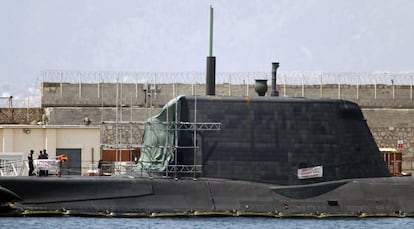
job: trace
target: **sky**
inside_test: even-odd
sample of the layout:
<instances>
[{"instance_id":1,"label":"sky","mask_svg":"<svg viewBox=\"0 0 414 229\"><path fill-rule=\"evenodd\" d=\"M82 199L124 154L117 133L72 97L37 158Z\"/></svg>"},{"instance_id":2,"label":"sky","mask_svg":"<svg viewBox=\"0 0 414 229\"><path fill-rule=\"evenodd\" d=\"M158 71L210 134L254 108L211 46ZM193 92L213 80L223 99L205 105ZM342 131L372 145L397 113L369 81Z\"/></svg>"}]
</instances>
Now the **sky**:
<instances>
[{"instance_id":1,"label":"sky","mask_svg":"<svg viewBox=\"0 0 414 229\"><path fill-rule=\"evenodd\" d=\"M52 0L0 0L0 96L12 95L16 98L21 98L28 93L33 93L37 91L41 72L47 70L93 71L168 72L204 72L208 53L209 5L214 6L214 31L213 54L217 59L216 72L271 72L271 62L279 61L281 71L365 72L385 71L392 72L414 72L414 1L410 0L251 0L247 1L233 0Z\"/></svg>"}]
</instances>

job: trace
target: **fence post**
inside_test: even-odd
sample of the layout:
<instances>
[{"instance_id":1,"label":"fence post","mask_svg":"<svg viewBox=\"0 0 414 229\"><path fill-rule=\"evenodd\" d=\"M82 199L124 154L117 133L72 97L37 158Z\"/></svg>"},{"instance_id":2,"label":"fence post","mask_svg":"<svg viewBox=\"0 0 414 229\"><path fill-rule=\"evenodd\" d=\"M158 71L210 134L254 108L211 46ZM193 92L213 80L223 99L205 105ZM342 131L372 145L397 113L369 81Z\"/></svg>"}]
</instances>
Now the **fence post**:
<instances>
[{"instance_id":1,"label":"fence post","mask_svg":"<svg viewBox=\"0 0 414 229\"><path fill-rule=\"evenodd\" d=\"M302 97L306 97L305 96L304 93L305 95L304 90L304 73L302 73L301 76L302 91Z\"/></svg>"},{"instance_id":2,"label":"fence post","mask_svg":"<svg viewBox=\"0 0 414 229\"><path fill-rule=\"evenodd\" d=\"M341 97L341 82L338 81L340 81L339 78L341 76L337 75L336 80L337 80L338 88L338 99L342 98Z\"/></svg>"},{"instance_id":3,"label":"fence post","mask_svg":"<svg viewBox=\"0 0 414 229\"><path fill-rule=\"evenodd\" d=\"M98 94L98 98L100 98L100 90L101 84L100 86L101 82L100 73L98 73L98 86L97 84L98 88L98 92L97 92Z\"/></svg>"},{"instance_id":4,"label":"fence post","mask_svg":"<svg viewBox=\"0 0 414 229\"><path fill-rule=\"evenodd\" d=\"M79 93L78 92L79 96L79 99L81 99L82 95L81 78L81 73L79 73L78 76L79 83L79 87L78 91Z\"/></svg>"},{"instance_id":5,"label":"fence post","mask_svg":"<svg viewBox=\"0 0 414 229\"><path fill-rule=\"evenodd\" d=\"M377 99L377 78L375 74L374 77L375 78L374 85L374 99Z\"/></svg>"},{"instance_id":6,"label":"fence post","mask_svg":"<svg viewBox=\"0 0 414 229\"><path fill-rule=\"evenodd\" d=\"M248 73L247 77L246 86L246 94L248 98L249 94L249 85L250 79L248 78L250 78Z\"/></svg>"},{"instance_id":7,"label":"fence post","mask_svg":"<svg viewBox=\"0 0 414 229\"><path fill-rule=\"evenodd\" d=\"M339 81L339 78L338 81L338 97L340 100L341 96L341 85Z\"/></svg>"},{"instance_id":8,"label":"fence post","mask_svg":"<svg viewBox=\"0 0 414 229\"><path fill-rule=\"evenodd\" d=\"M229 79L228 86L229 84L228 92L228 96L231 96L231 74L229 74L229 78L227 79Z\"/></svg>"},{"instance_id":9,"label":"fence post","mask_svg":"<svg viewBox=\"0 0 414 229\"><path fill-rule=\"evenodd\" d=\"M47 75L47 72L43 72L42 77L41 88L40 92L41 90L41 95L40 95L42 99L44 95L44 89L45 75Z\"/></svg>"},{"instance_id":10,"label":"fence post","mask_svg":"<svg viewBox=\"0 0 414 229\"><path fill-rule=\"evenodd\" d=\"M357 78L356 93L356 99L359 100L359 74L357 74Z\"/></svg>"},{"instance_id":11,"label":"fence post","mask_svg":"<svg viewBox=\"0 0 414 229\"><path fill-rule=\"evenodd\" d=\"M65 73L61 72L60 83L60 96L62 99L63 95L63 74Z\"/></svg>"},{"instance_id":12,"label":"fence post","mask_svg":"<svg viewBox=\"0 0 414 229\"><path fill-rule=\"evenodd\" d=\"M27 111L26 118L26 123L30 123L30 104L29 97L27 97L27 108L26 113Z\"/></svg>"},{"instance_id":13,"label":"fence post","mask_svg":"<svg viewBox=\"0 0 414 229\"><path fill-rule=\"evenodd\" d=\"M410 98L412 101L413 97L413 88L414 76L412 75L411 76L410 92Z\"/></svg>"},{"instance_id":14,"label":"fence post","mask_svg":"<svg viewBox=\"0 0 414 229\"><path fill-rule=\"evenodd\" d=\"M320 98L324 97L323 96L323 73L321 73L320 76Z\"/></svg>"},{"instance_id":15,"label":"fence post","mask_svg":"<svg viewBox=\"0 0 414 229\"><path fill-rule=\"evenodd\" d=\"M195 93L194 92L195 87L194 89L195 77L193 73L192 77L191 90L192 95L194 96Z\"/></svg>"},{"instance_id":16,"label":"fence post","mask_svg":"<svg viewBox=\"0 0 414 229\"><path fill-rule=\"evenodd\" d=\"M177 95L177 89L176 86L177 88L176 81L176 76L173 72L173 97L174 99Z\"/></svg>"}]
</instances>

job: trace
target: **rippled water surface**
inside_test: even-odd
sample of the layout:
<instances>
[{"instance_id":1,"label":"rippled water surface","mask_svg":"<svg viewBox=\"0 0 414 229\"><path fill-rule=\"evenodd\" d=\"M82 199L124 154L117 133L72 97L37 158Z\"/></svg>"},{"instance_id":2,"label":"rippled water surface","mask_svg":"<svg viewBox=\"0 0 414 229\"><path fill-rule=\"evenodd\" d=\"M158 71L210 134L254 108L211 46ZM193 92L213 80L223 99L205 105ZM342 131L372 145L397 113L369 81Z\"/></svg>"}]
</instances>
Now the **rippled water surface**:
<instances>
[{"instance_id":1,"label":"rippled water surface","mask_svg":"<svg viewBox=\"0 0 414 229\"><path fill-rule=\"evenodd\" d=\"M372 229L381 228L414 228L414 218L367 218L315 219L289 219L250 217L236 217L204 218L191 217L189 218L98 218L76 217L5 217L0 219L0 228L81 228L114 228L118 229L125 228L166 228L170 229L181 228L214 228L218 229L233 228L308 228L312 229L335 228L335 229L346 228L352 229L357 228L368 228Z\"/></svg>"}]
</instances>

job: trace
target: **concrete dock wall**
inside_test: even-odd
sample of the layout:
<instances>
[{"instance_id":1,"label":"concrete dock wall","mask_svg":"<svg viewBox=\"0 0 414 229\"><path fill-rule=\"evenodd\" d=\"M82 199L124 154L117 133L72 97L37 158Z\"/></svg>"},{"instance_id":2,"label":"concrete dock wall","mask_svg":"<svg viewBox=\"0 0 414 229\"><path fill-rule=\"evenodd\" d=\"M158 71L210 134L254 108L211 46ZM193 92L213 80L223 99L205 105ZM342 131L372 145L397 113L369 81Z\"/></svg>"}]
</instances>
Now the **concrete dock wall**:
<instances>
[{"instance_id":1,"label":"concrete dock wall","mask_svg":"<svg viewBox=\"0 0 414 229\"><path fill-rule=\"evenodd\" d=\"M129 83L125 84L115 83L44 83L42 85L42 107L103 107L108 106L112 107L119 106L161 107L172 98L178 95L205 95L205 84L153 84L149 85L136 83L136 84ZM367 85L350 85L328 84L326 85L279 85L278 89L280 96L317 98L337 98L344 99L356 102L362 107L403 108L414 108L413 87L409 85L387 85L383 84ZM216 95L221 96L257 96L253 84L229 84L218 84L216 87ZM270 97L270 88L266 95Z\"/></svg>"}]
</instances>

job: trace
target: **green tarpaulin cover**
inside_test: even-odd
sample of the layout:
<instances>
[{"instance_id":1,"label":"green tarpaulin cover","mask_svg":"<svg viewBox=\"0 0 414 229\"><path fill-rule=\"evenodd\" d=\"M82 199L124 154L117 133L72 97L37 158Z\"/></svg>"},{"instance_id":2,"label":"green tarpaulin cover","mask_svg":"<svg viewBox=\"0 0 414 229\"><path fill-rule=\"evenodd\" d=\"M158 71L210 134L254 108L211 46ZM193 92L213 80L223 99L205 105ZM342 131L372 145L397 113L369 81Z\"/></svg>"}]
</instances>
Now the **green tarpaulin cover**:
<instances>
[{"instance_id":1,"label":"green tarpaulin cover","mask_svg":"<svg viewBox=\"0 0 414 229\"><path fill-rule=\"evenodd\" d=\"M169 101L166 105L165 105L160 113L150 118L145 126L144 134L142 140L141 156L137 164L137 170L165 171L169 163L174 160L175 141L179 142L176 138L174 129L169 127L168 123L172 123L180 120L180 100L185 96L179 96Z\"/></svg>"}]
</instances>

